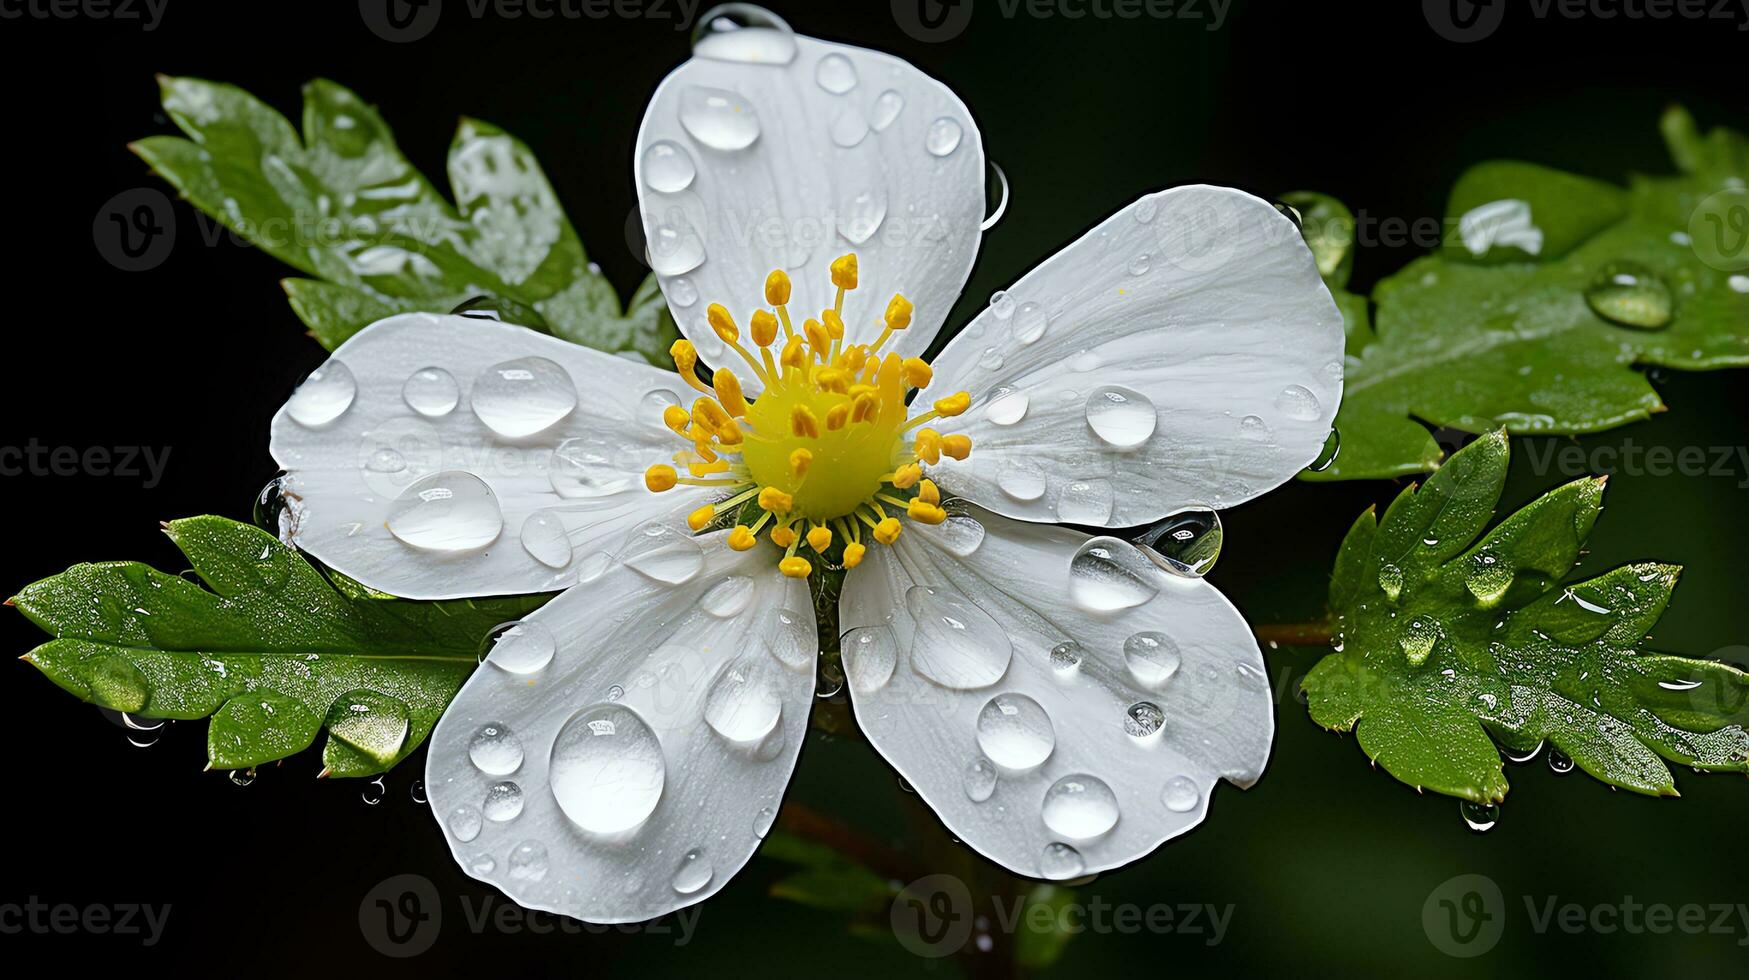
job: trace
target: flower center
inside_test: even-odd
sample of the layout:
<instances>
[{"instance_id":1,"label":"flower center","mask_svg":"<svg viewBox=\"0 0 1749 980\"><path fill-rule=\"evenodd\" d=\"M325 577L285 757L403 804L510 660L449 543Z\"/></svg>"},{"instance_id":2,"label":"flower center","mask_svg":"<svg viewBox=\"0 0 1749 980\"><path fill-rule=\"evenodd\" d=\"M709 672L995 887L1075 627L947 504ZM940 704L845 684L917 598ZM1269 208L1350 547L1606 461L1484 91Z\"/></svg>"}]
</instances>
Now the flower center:
<instances>
[{"instance_id":1,"label":"flower center","mask_svg":"<svg viewBox=\"0 0 1749 980\"><path fill-rule=\"evenodd\" d=\"M697 375L697 354L690 341L678 340L671 349L679 376L700 393L689 411L678 405L665 409L663 422L689 445L674 455L674 465L656 464L645 472L646 487L659 493L679 484L724 488L724 497L689 514L688 525L696 532L733 524L728 543L738 551L754 547L762 531L783 553L779 567L789 577L808 577L813 567L801 546L835 567L855 567L865 554L864 531L877 542L891 545L903 530L897 515L932 525L946 518L936 486L923 476L923 466L968 457L972 443L965 435L942 435L927 423L963 414L971 400L963 391L935 401L930 410L911 417L906 400L911 391L928 387L933 371L924 360L881 351L894 333L909 327L914 306L896 293L885 307L880 338L871 345L845 345L843 315L846 293L857 288L857 260L851 253L832 262L835 305L796 329L787 308L792 283L781 269L767 276L764 293L771 308L753 312L749 331L758 356L741 343L741 331L726 308L712 303L706 312L710 327L762 383L764 392L750 402L732 369L717 368L708 387Z\"/></svg>"}]
</instances>

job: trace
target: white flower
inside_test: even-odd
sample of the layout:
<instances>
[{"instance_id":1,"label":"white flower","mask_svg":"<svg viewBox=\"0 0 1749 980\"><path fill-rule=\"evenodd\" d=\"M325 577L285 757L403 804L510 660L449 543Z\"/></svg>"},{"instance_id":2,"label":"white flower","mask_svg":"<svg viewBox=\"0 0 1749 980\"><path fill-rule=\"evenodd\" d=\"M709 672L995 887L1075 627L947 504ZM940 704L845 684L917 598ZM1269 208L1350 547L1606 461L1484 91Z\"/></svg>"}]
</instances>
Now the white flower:
<instances>
[{"instance_id":1,"label":"white flower","mask_svg":"<svg viewBox=\"0 0 1749 980\"><path fill-rule=\"evenodd\" d=\"M648 919L713 894L747 862L772 824L808 725L819 645L808 580L819 564L850 566L838 608L843 662L857 719L870 741L967 844L1018 874L1062 879L1126 864L1200 822L1217 778L1249 786L1262 772L1274 727L1257 644L1240 614L1193 571L1165 571L1132 545L1045 523L1125 527L1252 499L1317 458L1341 397L1341 320L1293 223L1267 203L1235 190L1196 185L1149 195L1106 220L1003 292L927 365L921 360L970 271L981 233L986 165L974 119L951 92L897 58L772 30L709 42L655 91L638 140L637 181L667 302L690 342L675 345L680 376L508 325L456 316L393 316L351 338L273 422L299 546L370 587L418 599L566 590L499 643L432 732L426 787L460 865L523 904L602 923ZM713 388L696 377L695 355L717 368Z\"/></svg>"}]
</instances>

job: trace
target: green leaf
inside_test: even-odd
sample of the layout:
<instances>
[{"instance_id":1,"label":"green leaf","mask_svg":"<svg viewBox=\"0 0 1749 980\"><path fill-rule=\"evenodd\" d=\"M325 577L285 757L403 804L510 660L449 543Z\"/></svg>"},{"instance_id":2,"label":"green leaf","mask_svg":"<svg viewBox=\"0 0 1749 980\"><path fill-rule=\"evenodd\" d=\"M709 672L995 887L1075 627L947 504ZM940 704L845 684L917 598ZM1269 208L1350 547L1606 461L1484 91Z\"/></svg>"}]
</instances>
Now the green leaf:
<instances>
[{"instance_id":1,"label":"green leaf","mask_svg":"<svg viewBox=\"0 0 1749 980\"><path fill-rule=\"evenodd\" d=\"M1077 902L1077 893L1071 889L1051 884L1037 884L1022 896L1019 922L1028 924L1016 934L1015 958L1019 965L1029 970L1042 970L1054 964L1068 944L1082 929L1078 918L1065 915L1065 911ZM1032 926L1043 923L1050 928L1039 929Z\"/></svg>"},{"instance_id":2,"label":"green leaf","mask_svg":"<svg viewBox=\"0 0 1749 980\"><path fill-rule=\"evenodd\" d=\"M1519 754L1547 741L1597 778L1618 787L1653 795L1677 795L1667 761L1711 771L1749 772L1749 676L1727 665L1649 652L1640 647L1672 596L1679 568L1642 562L1564 585L1602 508L1603 479L1586 478L1558 487L1484 532L1500 496L1508 461L1507 434L1496 430L1452 456L1423 486L1406 488L1379 521L1369 509L1349 531L1337 558L1329 597L1337 625L1337 652L1323 658L1303 681L1312 718L1329 729L1356 732L1362 750L1399 780L1476 802L1501 800L1509 788L1496 741Z\"/></svg>"},{"instance_id":3,"label":"green leaf","mask_svg":"<svg viewBox=\"0 0 1749 980\"><path fill-rule=\"evenodd\" d=\"M767 836L760 851L762 857L798 866L797 870L774 882L770 888L770 895L809 907L853 913L875 912L892 900L893 888L886 879L827 845L781 831L774 831Z\"/></svg>"},{"instance_id":4,"label":"green leaf","mask_svg":"<svg viewBox=\"0 0 1749 980\"><path fill-rule=\"evenodd\" d=\"M1723 128L1701 137L1685 112L1674 108L1663 123L1679 176L1633 179L1627 189L1525 163L1488 161L1461 176L1447 205L1454 227L1442 248L1377 284L1371 330L1355 322L1365 311L1330 281L1349 326L1347 377L1337 422L1342 448L1331 467L1304 477L1314 480L1386 478L1432 471L1444 454L1427 427L1452 427L1474 432L1503 426L1513 434L1582 434L1613 428L1663 410L1664 404L1636 365L1700 370L1749 364L1749 293L1732 286L1732 268L1691 232L1709 195L1742 185L1749 172L1749 139ZM1655 330L1625 326L1599 316L1586 299L1587 288L1626 264L1644 269L1668 290L1674 308L1666 326ZM1541 242L1505 235L1477 255L1463 242L1460 217L1502 200L1524 202Z\"/></svg>"},{"instance_id":5,"label":"green leaf","mask_svg":"<svg viewBox=\"0 0 1749 980\"><path fill-rule=\"evenodd\" d=\"M192 719L209 716L208 757L214 768L246 768L289 756L309 746L324 726L329 733L323 760L333 775L356 776L386 771L418 747L476 663L479 644L495 625L521 618L544 602L547 596L427 602L380 598L342 577L327 578L295 551L257 528L210 516L174 521L165 528L204 585L133 562L82 564L26 587L10 602L54 638L25 655L31 664L70 693L103 706L155 718Z\"/></svg>"},{"instance_id":6,"label":"green leaf","mask_svg":"<svg viewBox=\"0 0 1749 980\"><path fill-rule=\"evenodd\" d=\"M301 136L284 117L240 88L196 79L160 77L163 105L187 138L156 135L130 147L198 209L307 276L284 282L294 311L329 350L378 318L407 311L448 312L465 301L484 296L493 308L531 311L506 319L607 351L630 351L662 364L677 332L652 275L623 309L614 288L592 264L530 148L491 124L464 118L448 152L448 175L457 200L454 206L404 158L378 112L342 86L320 79L305 85Z\"/></svg>"}]
</instances>

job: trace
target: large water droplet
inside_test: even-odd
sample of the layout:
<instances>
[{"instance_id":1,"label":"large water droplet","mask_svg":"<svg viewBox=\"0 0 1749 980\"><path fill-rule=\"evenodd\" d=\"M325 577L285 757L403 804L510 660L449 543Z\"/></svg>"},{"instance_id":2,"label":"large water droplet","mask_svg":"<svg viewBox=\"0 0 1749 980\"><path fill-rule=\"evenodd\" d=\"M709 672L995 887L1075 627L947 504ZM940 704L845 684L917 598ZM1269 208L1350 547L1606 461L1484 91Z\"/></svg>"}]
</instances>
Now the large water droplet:
<instances>
[{"instance_id":1,"label":"large water droplet","mask_svg":"<svg viewBox=\"0 0 1749 980\"><path fill-rule=\"evenodd\" d=\"M1118 821L1119 809L1115 794L1103 780L1087 774L1073 774L1058 779L1046 792L1041 812L1045 824L1055 833L1075 839L1094 838L1110 830Z\"/></svg>"},{"instance_id":2,"label":"large water droplet","mask_svg":"<svg viewBox=\"0 0 1749 980\"><path fill-rule=\"evenodd\" d=\"M402 394L404 402L417 413L427 417L442 417L455 409L460 399L459 384L451 373L440 367L432 366L419 369L410 374L403 385Z\"/></svg>"},{"instance_id":3,"label":"large water droplet","mask_svg":"<svg viewBox=\"0 0 1749 980\"><path fill-rule=\"evenodd\" d=\"M868 240L877 231L887 214L888 200L884 190L877 187L860 191L841 203L836 212L836 228L841 235L853 244L859 245Z\"/></svg>"},{"instance_id":4,"label":"large water droplet","mask_svg":"<svg viewBox=\"0 0 1749 980\"><path fill-rule=\"evenodd\" d=\"M1550 748L1547 760L1547 764L1551 772L1557 775L1565 775L1571 773L1575 767L1575 763L1568 755L1557 748Z\"/></svg>"},{"instance_id":5,"label":"large water droplet","mask_svg":"<svg viewBox=\"0 0 1749 980\"><path fill-rule=\"evenodd\" d=\"M925 131L925 147L928 153L937 157L945 157L951 155L959 146L963 137L963 128L956 120L946 117L941 117L934 120Z\"/></svg>"},{"instance_id":6,"label":"large water droplet","mask_svg":"<svg viewBox=\"0 0 1749 980\"><path fill-rule=\"evenodd\" d=\"M1115 501L1112 485L1104 479L1074 481L1064 484L1059 493L1056 509L1057 515L1063 522L1103 527L1111 518Z\"/></svg>"},{"instance_id":7,"label":"large water droplet","mask_svg":"<svg viewBox=\"0 0 1749 980\"><path fill-rule=\"evenodd\" d=\"M1005 693L992 697L980 711L976 724L976 735L979 746L991 760L1006 768L1020 770L1036 767L1047 759L1055 747L1055 730L1048 713L1037 701L1023 694Z\"/></svg>"},{"instance_id":8,"label":"large water droplet","mask_svg":"<svg viewBox=\"0 0 1749 980\"><path fill-rule=\"evenodd\" d=\"M620 561L649 578L660 583L674 585L685 583L698 574L703 566L703 553L697 541L689 535L665 524L651 522L639 527L629 535L618 556Z\"/></svg>"},{"instance_id":9,"label":"large water droplet","mask_svg":"<svg viewBox=\"0 0 1749 980\"><path fill-rule=\"evenodd\" d=\"M537 621L529 620L499 626L487 640L490 645L487 662L500 669L517 674L530 674L545 668L556 654L557 640L551 629Z\"/></svg>"},{"instance_id":10,"label":"large water droplet","mask_svg":"<svg viewBox=\"0 0 1749 980\"><path fill-rule=\"evenodd\" d=\"M1106 612L1136 607L1155 597L1160 592L1155 578L1159 573L1155 564L1134 546L1117 538L1102 536L1089 539L1080 546L1070 560L1068 577L1070 597L1082 608L1097 612Z\"/></svg>"},{"instance_id":11,"label":"large water droplet","mask_svg":"<svg viewBox=\"0 0 1749 980\"><path fill-rule=\"evenodd\" d=\"M1200 798L1200 792L1195 782L1184 776L1177 776L1168 780L1163 787L1161 799L1168 810L1179 813L1188 812L1196 807Z\"/></svg>"},{"instance_id":12,"label":"large water droplet","mask_svg":"<svg viewBox=\"0 0 1749 980\"><path fill-rule=\"evenodd\" d=\"M890 629L885 626L856 627L845 634L840 643L845 673L854 694L870 694L884 687L893 673L897 659L897 644Z\"/></svg>"},{"instance_id":13,"label":"large water droplet","mask_svg":"<svg viewBox=\"0 0 1749 980\"><path fill-rule=\"evenodd\" d=\"M903 110L905 103L903 96L895 90L889 89L879 95L874 104L870 124L876 132L884 131L894 122Z\"/></svg>"},{"instance_id":14,"label":"large water droplet","mask_svg":"<svg viewBox=\"0 0 1749 980\"><path fill-rule=\"evenodd\" d=\"M548 854L545 845L533 839L523 841L512 849L507 862L507 873L512 880L537 881L544 879L548 869Z\"/></svg>"},{"instance_id":15,"label":"large water droplet","mask_svg":"<svg viewBox=\"0 0 1749 980\"><path fill-rule=\"evenodd\" d=\"M1084 857L1073 847L1063 842L1054 842L1045 846L1040 856L1040 876L1048 880L1066 880L1080 877L1084 872L1086 867Z\"/></svg>"},{"instance_id":16,"label":"large water droplet","mask_svg":"<svg viewBox=\"0 0 1749 980\"><path fill-rule=\"evenodd\" d=\"M1126 734L1138 739L1147 738L1161 731L1164 724L1164 713L1158 704L1148 701L1140 701L1130 705L1126 710L1123 726Z\"/></svg>"},{"instance_id":17,"label":"large water droplet","mask_svg":"<svg viewBox=\"0 0 1749 980\"><path fill-rule=\"evenodd\" d=\"M704 711L706 723L721 736L735 742L751 742L766 737L778 723L781 713L781 703L775 672L777 665L760 653L743 655L722 668L707 694Z\"/></svg>"},{"instance_id":18,"label":"large water droplet","mask_svg":"<svg viewBox=\"0 0 1749 980\"><path fill-rule=\"evenodd\" d=\"M701 849L694 848L684 854L672 880L672 887L677 894L687 895L696 893L707 885L713 877L713 870L711 864Z\"/></svg>"},{"instance_id":19,"label":"large water droplet","mask_svg":"<svg viewBox=\"0 0 1749 980\"><path fill-rule=\"evenodd\" d=\"M1005 426L1016 424L1025 416L1030 404L1030 396L1023 390L1004 386L998 388L990 394L985 409L985 418L994 425Z\"/></svg>"},{"instance_id":20,"label":"large water droplet","mask_svg":"<svg viewBox=\"0 0 1749 980\"><path fill-rule=\"evenodd\" d=\"M1380 566L1378 574L1379 587L1389 600L1396 601L1401 594L1405 583L1405 575L1400 566L1387 562Z\"/></svg>"},{"instance_id":21,"label":"large water droplet","mask_svg":"<svg viewBox=\"0 0 1749 980\"><path fill-rule=\"evenodd\" d=\"M449 815L447 824L452 835L460 842L470 842L477 837L483 827L483 817L479 808L470 804L463 804L453 809Z\"/></svg>"},{"instance_id":22,"label":"large water droplet","mask_svg":"<svg viewBox=\"0 0 1749 980\"><path fill-rule=\"evenodd\" d=\"M712 586L700 600L700 607L710 615L720 618L731 618L745 610L750 603L755 590L753 579L743 575L730 575Z\"/></svg>"},{"instance_id":23,"label":"large water droplet","mask_svg":"<svg viewBox=\"0 0 1749 980\"><path fill-rule=\"evenodd\" d=\"M547 509L530 514L525 520L519 535L521 545L529 555L544 565L556 569L565 568L573 559L573 549L557 509Z\"/></svg>"},{"instance_id":24,"label":"large water droplet","mask_svg":"<svg viewBox=\"0 0 1749 980\"><path fill-rule=\"evenodd\" d=\"M665 765L661 745L653 731L635 712L621 704L599 704L578 712L567 721L555 738L550 757L550 783L556 800L569 819L584 830L599 834L617 834L639 825L655 810L665 784Z\"/></svg>"},{"instance_id":25,"label":"large water droplet","mask_svg":"<svg viewBox=\"0 0 1749 980\"><path fill-rule=\"evenodd\" d=\"M1406 658L1411 665L1418 666L1427 660L1441 636L1442 632L1437 622L1427 616L1418 616L1409 621L1399 638L1400 645Z\"/></svg>"},{"instance_id":26,"label":"large water droplet","mask_svg":"<svg viewBox=\"0 0 1749 980\"><path fill-rule=\"evenodd\" d=\"M1125 640L1124 647L1125 662L1131 673L1142 685L1152 688L1160 688L1172 678L1181 665L1182 657L1176 643L1169 637L1157 631L1144 631L1132 635Z\"/></svg>"},{"instance_id":27,"label":"large water droplet","mask_svg":"<svg viewBox=\"0 0 1749 980\"><path fill-rule=\"evenodd\" d=\"M1292 419L1307 421L1318 418L1321 410L1317 397L1306 387L1299 385L1289 385L1278 394L1275 401L1275 407L1284 415Z\"/></svg>"},{"instance_id":28,"label":"large water droplet","mask_svg":"<svg viewBox=\"0 0 1749 980\"><path fill-rule=\"evenodd\" d=\"M1028 301L1019 306L1013 319L1012 330L1014 339L1025 345L1033 344L1042 337L1051 319L1041 303Z\"/></svg>"},{"instance_id":29,"label":"large water droplet","mask_svg":"<svg viewBox=\"0 0 1749 980\"><path fill-rule=\"evenodd\" d=\"M914 531L944 550L958 557L968 557L977 551L985 539L986 530L983 524L966 512L963 503L951 500L945 506L949 515L942 523L933 526L924 524L915 526Z\"/></svg>"},{"instance_id":30,"label":"large water droplet","mask_svg":"<svg viewBox=\"0 0 1749 980\"><path fill-rule=\"evenodd\" d=\"M572 412L578 403L577 390L569 374L562 366L547 358L532 356L502 362L483 370L475 380L471 396L472 408L477 417L498 435L511 439L524 438L546 429Z\"/></svg>"},{"instance_id":31,"label":"large water droplet","mask_svg":"<svg viewBox=\"0 0 1749 980\"><path fill-rule=\"evenodd\" d=\"M1040 469L1034 466L1016 461L1005 461L999 465L996 478L998 487L1008 496L1018 501L1028 502L1037 500L1043 496L1046 490L1046 481Z\"/></svg>"},{"instance_id":32,"label":"large water droplet","mask_svg":"<svg viewBox=\"0 0 1749 980\"><path fill-rule=\"evenodd\" d=\"M1611 323L1643 330L1658 330L1669 325L1673 315L1674 298L1667 284L1653 271L1636 263L1621 261L1605 265L1584 291L1584 298L1593 312Z\"/></svg>"},{"instance_id":33,"label":"large water droplet","mask_svg":"<svg viewBox=\"0 0 1749 980\"><path fill-rule=\"evenodd\" d=\"M1317 457L1306 467L1309 472L1317 473L1327 471L1335 462L1340 452L1340 432L1333 427Z\"/></svg>"},{"instance_id":34,"label":"large water droplet","mask_svg":"<svg viewBox=\"0 0 1749 980\"><path fill-rule=\"evenodd\" d=\"M501 781L488 787L481 808L485 818L497 822L503 822L515 819L522 811L525 801L524 793L519 785L512 781Z\"/></svg>"},{"instance_id":35,"label":"large water droplet","mask_svg":"<svg viewBox=\"0 0 1749 980\"><path fill-rule=\"evenodd\" d=\"M1467 590L1485 607L1491 607L1501 600L1514 580L1514 569L1510 563L1491 551L1484 550L1476 553L1470 557L1465 583Z\"/></svg>"},{"instance_id":36,"label":"large water droplet","mask_svg":"<svg viewBox=\"0 0 1749 980\"><path fill-rule=\"evenodd\" d=\"M348 367L338 360L331 360L311 373L293 393L286 405L287 414L299 424L310 427L324 426L338 419L352 404L357 394L356 380Z\"/></svg>"},{"instance_id":37,"label":"large water droplet","mask_svg":"<svg viewBox=\"0 0 1749 980\"><path fill-rule=\"evenodd\" d=\"M754 108L736 93L719 89L691 86L682 93L679 111L680 123L691 136L707 147L722 151L741 150L751 145L760 135L760 125Z\"/></svg>"},{"instance_id":38,"label":"large water droplet","mask_svg":"<svg viewBox=\"0 0 1749 980\"><path fill-rule=\"evenodd\" d=\"M493 721L478 728L469 741L468 752L470 760L481 772L491 775L508 775L519 769L524 759L524 749L520 740L507 725Z\"/></svg>"},{"instance_id":39,"label":"large water droplet","mask_svg":"<svg viewBox=\"0 0 1749 980\"><path fill-rule=\"evenodd\" d=\"M1175 574L1186 577L1203 577L1213 568L1220 555L1224 541L1224 530L1218 513L1212 509L1192 508L1171 515L1138 538L1138 543L1148 548L1159 566Z\"/></svg>"},{"instance_id":40,"label":"large water droplet","mask_svg":"<svg viewBox=\"0 0 1749 980\"><path fill-rule=\"evenodd\" d=\"M947 688L974 689L993 684L1004 675L1012 656L1012 644L1008 635L989 615L966 599L953 593L922 586L913 586L906 594L907 607L916 622L911 651L911 665L924 677Z\"/></svg>"},{"instance_id":41,"label":"large water droplet","mask_svg":"<svg viewBox=\"0 0 1749 980\"><path fill-rule=\"evenodd\" d=\"M503 518L497 499L488 485L473 474L462 471L443 471L416 480L403 490L391 507L387 519L388 530L399 540L414 547L433 551L454 552L478 549L494 542L502 532Z\"/></svg>"},{"instance_id":42,"label":"large water droplet","mask_svg":"<svg viewBox=\"0 0 1749 980\"><path fill-rule=\"evenodd\" d=\"M1478 833L1485 833L1495 827L1500 815L1500 807L1495 803L1480 803L1469 800L1459 800L1460 816L1469 830Z\"/></svg>"},{"instance_id":43,"label":"large water droplet","mask_svg":"<svg viewBox=\"0 0 1749 980\"><path fill-rule=\"evenodd\" d=\"M853 89L858 83L858 76L855 68L845 55L834 52L823 56L816 65L815 80L822 89L833 94L844 94Z\"/></svg>"},{"instance_id":44,"label":"large water droplet","mask_svg":"<svg viewBox=\"0 0 1749 980\"><path fill-rule=\"evenodd\" d=\"M691 221L680 208L658 208L654 217L646 222L646 256L652 270L661 276L670 277L680 276L697 268L705 262L706 254L703 239L694 228ZM711 337L705 339L720 351L720 343Z\"/></svg>"},{"instance_id":45,"label":"large water droplet","mask_svg":"<svg viewBox=\"0 0 1749 980\"><path fill-rule=\"evenodd\" d=\"M968 798L974 802L984 802L992 796L998 781L998 772L996 766L989 760L979 757L972 760L965 768L963 778L963 788Z\"/></svg>"},{"instance_id":46,"label":"large water droplet","mask_svg":"<svg viewBox=\"0 0 1749 980\"><path fill-rule=\"evenodd\" d=\"M853 104L846 104L839 109L828 129L829 135L834 144L843 148L851 148L860 144L868 135L871 128L869 122L858 107Z\"/></svg>"},{"instance_id":47,"label":"large water droplet","mask_svg":"<svg viewBox=\"0 0 1749 980\"><path fill-rule=\"evenodd\" d=\"M684 190L692 184L697 172L696 166L689 152L678 144L668 140L659 140L647 147L642 157L642 172L645 183L653 190L664 193L676 193Z\"/></svg>"},{"instance_id":48,"label":"large water droplet","mask_svg":"<svg viewBox=\"0 0 1749 980\"><path fill-rule=\"evenodd\" d=\"M635 481L615 462L604 436L598 435L566 438L553 451L547 462L548 479L555 492L567 499L603 497L634 487Z\"/></svg>"},{"instance_id":49,"label":"large water droplet","mask_svg":"<svg viewBox=\"0 0 1749 980\"><path fill-rule=\"evenodd\" d=\"M692 33L692 51L696 56L717 60L746 63L780 65L793 61L797 52L795 37L789 25L774 13L752 4L730 3L714 7L700 18Z\"/></svg>"},{"instance_id":50,"label":"large water droplet","mask_svg":"<svg viewBox=\"0 0 1749 980\"><path fill-rule=\"evenodd\" d=\"M774 625L768 637L768 644L773 657L790 669L812 671L818 657L818 636L811 619L793 610L781 609L773 615Z\"/></svg>"}]
</instances>

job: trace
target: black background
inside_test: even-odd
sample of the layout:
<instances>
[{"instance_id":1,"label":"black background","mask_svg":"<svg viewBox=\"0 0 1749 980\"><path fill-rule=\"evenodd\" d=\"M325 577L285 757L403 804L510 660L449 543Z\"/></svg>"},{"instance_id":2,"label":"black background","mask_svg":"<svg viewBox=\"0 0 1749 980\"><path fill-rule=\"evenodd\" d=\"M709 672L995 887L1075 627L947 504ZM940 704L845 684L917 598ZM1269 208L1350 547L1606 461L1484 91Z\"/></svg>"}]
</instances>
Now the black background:
<instances>
[{"instance_id":1,"label":"black background","mask_svg":"<svg viewBox=\"0 0 1749 980\"><path fill-rule=\"evenodd\" d=\"M0 75L5 79L5 323L4 446L170 447L163 483L90 475L0 477L7 526L0 587L10 591L80 560L136 558L179 569L157 521L206 512L247 519L252 495L272 474L265 424L302 375L323 359L275 285L288 270L175 205L176 246L156 269L125 273L103 260L92 220L115 193L162 185L124 148L127 140L173 130L158 108L155 71L236 82L296 119L301 81L332 77L378 105L419 169L438 178L457 116L483 117L522 137L538 154L592 255L625 293L646 274L624 235L633 206L630 146L649 91L687 53L687 26L668 18L472 17L454 0L428 38L396 45L372 34L355 4L169 3L157 28L81 17L0 19ZM1749 35L1725 21L1537 18L1516 3L1495 35L1471 44L1442 39L1416 3L1235 3L1218 31L1203 20L1005 17L999 0L978 0L964 33L936 44L907 35L887 4L773 3L800 32L895 52L948 83L965 99L1015 190L1006 219L987 236L969 289L949 325L1086 227L1149 190L1201 179L1272 195L1304 187L1335 194L1368 219L1439 218L1446 189L1466 165L1508 155L1610 179L1669 169L1655 124L1666 103L1685 103L1704 123L1749 128L1742 78ZM178 723L151 749L132 749L120 729L19 662L0 675L0 711L11 737L0 902L171 903L170 927L156 948L114 935L0 935L3 950L146 972L592 974L617 968L721 974L955 972L968 964L913 960L888 937L852 938L838 916L765 897L781 866L760 858L703 910L693 942L676 948L671 936L469 933L459 904L492 895L451 865L427 810L410 800L413 764L388 775L386 801L367 807L360 783L316 782L317 759L300 755L241 789L202 768L203 723ZM1744 923L1730 936L1530 935L1523 896L1582 901L1734 902L1742 899L1741 780L1683 776L1683 801L1631 799L1575 774L1559 781L1537 765L1513 771L1514 794L1493 834L1467 835L1450 800L1422 797L1367 767L1351 740L1317 732L1288 697L1269 776L1250 794L1225 788L1201 830L1091 887L1113 901L1234 902L1234 926L1220 947L1181 936L1081 936L1057 969L1268 969L1536 974L1554 970L1715 975L1743 967ZM1688 577L1657 637L1665 650L1745 660L1741 578L1749 523L1734 481L1616 479L1590 569L1646 557L1686 563ZM1398 488L1373 482L1293 486L1227 514L1228 550L1213 578L1255 622L1317 615L1334 546L1355 514ZM906 824L891 772L857 739L810 743L791 797L910 850L941 828ZM1735 374L1659 377L1671 414L1585 444L1742 445L1746 398ZM1474 964L1439 956L1422 933L1418 909L1431 887L1464 871L1498 880L1512 917L1500 948ZM441 894L446 922L434 951L405 962L382 958L360 937L358 903L380 880L403 871L427 875ZM1422 250L1382 242L1360 252L1356 280L1365 287ZM41 637L20 615L0 616L6 647L22 654ZM1278 689L1314 661L1310 652L1270 653ZM1518 503L1557 480L1524 473L1522 454L1508 493Z\"/></svg>"}]
</instances>

